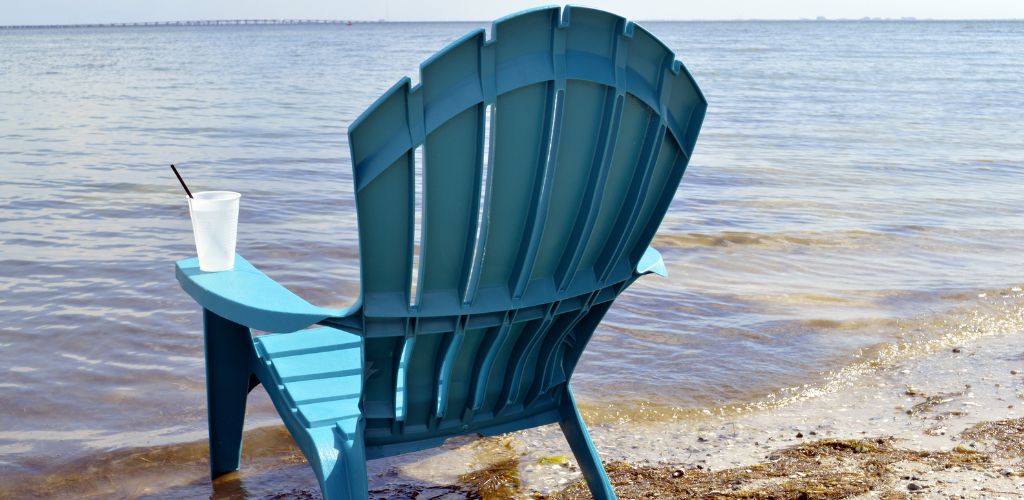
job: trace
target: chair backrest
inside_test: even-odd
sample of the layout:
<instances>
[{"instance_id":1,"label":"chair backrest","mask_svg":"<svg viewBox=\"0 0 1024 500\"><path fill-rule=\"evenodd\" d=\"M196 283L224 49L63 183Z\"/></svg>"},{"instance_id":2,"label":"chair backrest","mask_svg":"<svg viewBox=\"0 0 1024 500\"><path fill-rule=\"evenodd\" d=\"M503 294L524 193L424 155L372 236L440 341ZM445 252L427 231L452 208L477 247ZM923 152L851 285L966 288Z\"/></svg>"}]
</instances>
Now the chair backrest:
<instances>
[{"instance_id":1,"label":"chair backrest","mask_svg":"<svg viewBox=\"0 0 1024 500\"><path fill-rule=\"evenodd\" d=\"M486 424L522 417L551 407L553 390L567 381L585 344L613 299L637 277L634 270L664 216L693 150L707 104L694 80L666 46L644 29L613 14L587 8L549 7L524 12L494 22L491 41L480 29L465 36L420 65L421 82L414 87L404 77L352 124L349 130L359 225L362 291L362 330L368 374L362 398L368 448L476 428Z\"/></svg>"}]
</instances>

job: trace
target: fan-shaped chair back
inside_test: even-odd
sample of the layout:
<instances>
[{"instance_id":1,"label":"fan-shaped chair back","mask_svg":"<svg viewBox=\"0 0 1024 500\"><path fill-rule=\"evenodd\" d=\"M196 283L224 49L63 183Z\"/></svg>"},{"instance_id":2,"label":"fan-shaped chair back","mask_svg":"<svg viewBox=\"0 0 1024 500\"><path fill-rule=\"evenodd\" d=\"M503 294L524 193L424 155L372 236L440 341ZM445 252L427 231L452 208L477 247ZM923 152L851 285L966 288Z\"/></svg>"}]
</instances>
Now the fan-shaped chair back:
<instances>
[{"instance_id":1,"label":"fan-shaped chair back","mask_svg":"<svg viewBox=\"0 0 1024 500\"><path fill-rule=\"evenodd\" d=\"M422 64L418 86L403 78L349 127L359 225L362 290L361 330L367 374L362 397L368 456L408 449L408 443L518 420L556 408L560 385L566 383L586 343L614 298L638 276L636 269L664 215L692 153L707 104L691 76L668 48L644 29L615 15L593 9L552 7L528 11L495 22L490 41L482 29L468 34Z\"/></svg>"}]
</instances>

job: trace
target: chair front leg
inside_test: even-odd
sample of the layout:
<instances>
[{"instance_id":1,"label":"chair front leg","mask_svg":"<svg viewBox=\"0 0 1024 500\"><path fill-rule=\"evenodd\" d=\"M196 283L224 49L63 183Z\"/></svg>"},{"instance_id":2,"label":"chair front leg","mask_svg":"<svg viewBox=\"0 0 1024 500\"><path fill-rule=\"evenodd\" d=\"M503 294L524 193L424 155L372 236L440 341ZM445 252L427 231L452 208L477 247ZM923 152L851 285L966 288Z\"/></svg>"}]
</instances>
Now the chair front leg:
<instances>
[{"instance_id":1,"label":"chair front leg","mask_svg":"<svg viewBox=\"0 0 1024 500\"><path fill-rule=\"evenodd\" d=\"M211 479L239 469L244 418L247 395L252 386L249 356L251 336L248 328L219 316L204 308L204 334Z\"/></svg>"}]
</instances>

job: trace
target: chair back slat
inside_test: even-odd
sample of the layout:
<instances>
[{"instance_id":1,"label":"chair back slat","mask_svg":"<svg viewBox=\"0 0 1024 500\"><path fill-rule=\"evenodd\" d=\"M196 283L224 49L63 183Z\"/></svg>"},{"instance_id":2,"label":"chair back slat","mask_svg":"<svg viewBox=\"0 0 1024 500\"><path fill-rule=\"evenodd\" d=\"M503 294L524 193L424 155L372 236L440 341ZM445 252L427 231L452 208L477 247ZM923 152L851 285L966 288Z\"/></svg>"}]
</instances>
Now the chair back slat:
<instances>
[{"instance_id":1,"label":"chair back slat","mask_svg":"<svg viewBox=\"0 0 1024 500\"><path fill-rule=\"evenodd\" d=\"M408 79L393 87L374 107L375 112L364 116L362 121L350 128L358 220L360 231L361 284L366 312L372 314L378 311L385 313L408 308L412 265L414 218L414 154L407 113ZM387 228L374 230L369 228Z\"/></svg>"},{"instance_id":2,"label":"chair back slat","mask_svg":"<svg viewBox=\"0 0 1024 500\"><path fill-rule=\"evenodd\" d=\"M546 141L542 146L542 162L539 166L540 174L531 194L531 204L526 220L526 228L523 239L520 243L510 282L511 298L514 303L518 303L530 281L540 249L540 242L546 228L545 222L551 205L555 165L560 149L561 136L564 129L562 124L565 105L564 92L556 84L550 123L550 134L545 136Z\"/></svg>"},{"instance_id":3,"label":"chair back slat","mask_svg":"<svg viewBox=\"0 0 1024 500\"><path fill-rule=\"evenodd\" d=\"M494 109L494 128L491 132L495 146L493 150L486 204L487 216L486 232L481 234L482 259L479 269L479 283L473 297L473 303L511 304L518 262L533 222L532 206L536 204L544 174L543 169L548 151L554 114L555 96L553 83L542 82L520 88L497 97Z\"/></svg>"},{"instance_id":4,"label":"chair back slat","mask_svg":"<svg viewBox=\"0 0 1024 500\"><path fill-rule=\"evenodd\" d=\"M452 339L451 335L432 334L434 335L417 335L412 339L414 346L405 367L405 405L403 431L410 434L424 434L433 430L439 391L438 377L447 345Z\"/></svg>"},{"instance_id":5,"label":"chair back slat","mask_svg":"<svg viewBox=\"0 0 1024 500\"><path fill-rule=\"evenodd\" d=\"M590 174L579 203L579 207L557 269L554 274L554 284L559 292L564 292L574 279L584 252L600 214L601 203L607 180L621 123L624 98L605 86L604 117L597 135L599 142L595 148Z\"/></svg>"},{"instance_id":6,"label":"chair back slat","mask_svg":"<svg viewBox=\"0 0 1024 500\"><path fill-rule=\"evenodd\" d=\"M628 262L621 259L631 231L636 224L653 176L652 174L664 152L665 126L659 123L651 123L645 135L644 144L631 176L625 199L615 214L608 214L615 219L611 236L602 249L595 266L595 275L600 282L613 280L612 276L627 276L632 270Z\"/></svg>"},{"instance_id":7,"label":"chair back slat","mask_svg":"<svg viewBox=\"0 0 1024 500\"><path fill-rule=\"evenodd\" d=\"M404 344L404 337L364 338L364 365L367 373L363 384L362 409L365 416L370 422L384 423L390 428L390 421L396 417L396 389L398 382L400 358Z\"/></svg>"},{"instance_id":8,"label":"chair back slat","mask_svg":"<svg viewBox=\"0 0 1024 500\"><path fill-rule=\"evenodd\" d=\"M424 147L423 184L423 207L419 280L415 304L420 314L449 314L460 309L470 273L476 230L480 187L484 109L481 104L466 110L439 127L427 136Z\"/></svg>"},{"instance_id":9,"label":"chair back slat","mask_svg":"<svg viewBox=\"0 0 1024 500\"><path fill-rule=\"evenodd\" d=\"M502 396L506 388L506 378L510 369L509 361L515 353L515 347L524 333L535 329L536 320L527 320L510 324L505 334L499 337L495 343L490 346L495 360L481 372L477 378L483 382L483 398L477 402L479 406L475 411L477 415L494 416L503 405Z\"/></svg>"},{"instance_id":10,"label":"chair back slat","mask_svg":"<svg viewBox=\"0 0 1024 500\"><path fill-rule=\"evenodd\" d=\"M419 314L427 315L446 314L459 309L468 284L477 229L483 161L485 118L480 70L480 49L483 43L483 32L479 31L464 38L423 65L421 89L426 132L423 144L422 219L417 296L413 301Z\"/></svg>"},{"instance_id":11,"label":"chair back slat","mask_svg":"<svg viewBox=\"0 0 1024 500\"><path fill-rule=\"evenodd\" d=\"M637 171L638 159L643 157L643 150L648 129L656 129L658 119L650 110L634 97L627 95L623 100L619 129L605 183L599 202L598 215L594 222L586 247L577 265L577 271L593 271L597 258L605 248L627 195L633 174Z\"/></svg>"},{"instance_id":12,"label":"chair back slat","mask_svg":"<svg viewBox=\"0 0 1024 500\"><path fill-rule=\"evenodd\" d=\"M582 232L573 240L574 228L583 229L577 222L581 214L585 218L590 206L588 194L592 194L595 182L599 181L608 133L616 116L614 92L608 86L582 81L570 81L564 92L564 104L558 154L548 173L552 180L551 193L543 228L543 237L537 242L538 250L530 278L530 286L547 291L552 297L561 283L556 284L557 272L567 249L582 238Z\"/></svg>"},{"instance_id":13,"label":"chair back slat","mask_svg":"<svg viewBox=\"0 0 1024 500\"><path fill-rule=\"evenodd\" d=\"M487 350L490 330L485 328L466 330L455 335L458 341L451 344L445 361L444 374L440 383L442 390L442 394L438 400L438 415L444 418L446 422L451 422L450 426L456 426L471 419L471 415L467 414L472 404L472 386L479 362L482 357L482 350Z\"/></svg>"}]
</instances>

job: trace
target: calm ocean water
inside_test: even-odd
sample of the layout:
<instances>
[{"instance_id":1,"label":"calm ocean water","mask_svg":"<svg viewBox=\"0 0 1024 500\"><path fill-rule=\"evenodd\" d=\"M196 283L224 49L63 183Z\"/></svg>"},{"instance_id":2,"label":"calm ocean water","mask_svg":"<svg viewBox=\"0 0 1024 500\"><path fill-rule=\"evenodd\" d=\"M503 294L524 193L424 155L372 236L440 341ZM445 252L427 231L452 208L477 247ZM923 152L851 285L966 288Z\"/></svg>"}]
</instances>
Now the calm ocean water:
<instances>
[{"instance_id":1,"label":"calm ocean water","mask_svg":"<svg viewBox=\"0 0 1024 500\"><path fill-rule=\"evenodd\" d=\"M993 334L1018 334L1024 264L1024 22L732 22L646 24L689 68L711 102L697 151L656 240L670 269L669 280L643 279L620 299L596 334L573 382L591 414L658 418L674 413L762 403L786 388L823 385L856 362L886 369L877 352L913 354L915 344ZM196 190L229 189L243 192L238 251L273 277L315 304L341 306L358 296L358 251L346 127L377 96L426 57L477 25L451 23L36 30L0 31L0 480L55 471L126 447L189 442L205 437L205 397L200 313L174 280L173 261L194 254L185 199L166 165L176 162ZM254 427L278 421L265 396L256 394L247 423Z\"/></svg>"}]
</instances>

